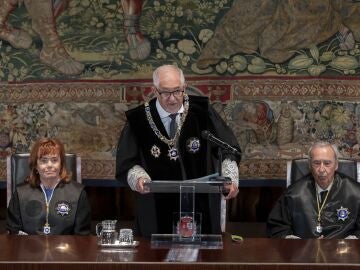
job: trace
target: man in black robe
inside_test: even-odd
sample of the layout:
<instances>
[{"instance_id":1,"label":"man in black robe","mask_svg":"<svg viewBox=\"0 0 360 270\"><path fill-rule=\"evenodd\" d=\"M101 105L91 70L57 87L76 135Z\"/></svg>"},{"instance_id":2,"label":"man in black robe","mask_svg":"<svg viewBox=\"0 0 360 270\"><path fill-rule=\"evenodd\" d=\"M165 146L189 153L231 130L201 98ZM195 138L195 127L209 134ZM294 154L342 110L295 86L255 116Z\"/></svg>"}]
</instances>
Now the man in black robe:
<instances>
[{"instance_id":1,"label":"man in black robe","mask_svg":"<svg viewBox=\"0 0 360 270\"><path fill-rule=\"evenodd\" d=\"M135 234L148 237L155 233L173 233L173 214L179 211L179 194L161 193L149 193L143 183L153 180L180 180L193 179L215 173L217 168L217 148L212 148L208 141L201 138L201 132L206 129L217 137L235 147L239 148L235 137L230 129L217 113L210 105L207 97L189 96L185 93L186 85L183 72L175 66L165 65L155 69L153 76L153 90L156 97L150 101L126 112L127 122L123 130L118 144L116 164L116 178L121 181L126 181L132 190L137 191L137 196ZM202 219L202 233L220 233L220 210L221 194L195 194L195 211L201 213ZM222 170L223 175L231 178L233 184L225 186L229 192L225 199L234 198L238 192L238 157L228 153L223 153Z\"/></svg>"},{"instance_id":2,"label":"man in black robe","mask_svg":"<svg viewBox=\"0 0 360 270\"><path fill-rule=\"evenodd\" d=\"M354 180L336 172L338 165L338 152L336 147L326 142L317 142L309 149L309 164L311 173L291 185L282 195L271 212L268 219L267 226L267 233L269 237L288 238L360 238L360 184Z\"/></svg>"}]
</instances>

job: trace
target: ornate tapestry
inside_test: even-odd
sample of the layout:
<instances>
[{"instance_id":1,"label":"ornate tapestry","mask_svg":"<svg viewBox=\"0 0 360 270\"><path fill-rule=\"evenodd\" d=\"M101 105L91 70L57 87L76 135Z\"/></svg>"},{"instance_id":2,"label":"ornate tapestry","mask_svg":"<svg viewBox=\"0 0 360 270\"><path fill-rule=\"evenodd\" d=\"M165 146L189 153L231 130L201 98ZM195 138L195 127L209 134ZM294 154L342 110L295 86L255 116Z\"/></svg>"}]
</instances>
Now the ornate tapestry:
<instances>
[{"instance_id":1,"label":"ornate tapestry","mask_svg":"<svg viewBox=\"0 0 360 270\"><path fill-rule=\"evenodd\" d=\"M5 160L7 155L16 152L28 152L35 140L43 136L55 136L65 143L67 152L74 152L81 156L83 179L113 179L117 140L125 121L124 111L138 105L150 96L152 71L161 64L175 64L183 69L189 85L188 93L209 96L214 106L235 132L243 152L239 178L266 179L286 178L286 160L306 156L308 147L316 140L326 140L338 145L343 156L358 159L360 134L359 80L360 34L360 3L356 1L290 1L165 0L152 1L130 0L32 0L0 0L0 179L5 179Z\"/></svg>"}]
</instances>

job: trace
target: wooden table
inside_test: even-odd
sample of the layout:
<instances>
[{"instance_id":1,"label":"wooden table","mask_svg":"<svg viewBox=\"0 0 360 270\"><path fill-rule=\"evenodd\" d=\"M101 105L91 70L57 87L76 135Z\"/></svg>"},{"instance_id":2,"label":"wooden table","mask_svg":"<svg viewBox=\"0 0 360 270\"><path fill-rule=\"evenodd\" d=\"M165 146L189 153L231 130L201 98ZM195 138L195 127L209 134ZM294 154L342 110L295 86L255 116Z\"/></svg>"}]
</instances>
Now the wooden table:
<instances>
[{"instance_id":1,"label":"wooden table","mask_svg":"<svg viewBox=\"0 0 360 270\"><path fill-rule=\"evenodd\" d=\"M220 250L199 249L196 262L167 262L166 260L169 249L152 249L149 240L139 238L140 244L136 249L124 249L120 250L102 249L97 246L96 237L66 236L20 236L0 235L0 270L17 269L21 270L30 269L34 270L41 269L51 270L56 269L84 269L89 270L102 269L106 270L115 269L138 269L147 270L178 269L222 269L226 270L239 269L360 269L360 240L297 240L250 238L246 239L239 243L232 242L228 234L224 236L224 248Z\"/></svg>"}]
</instances>

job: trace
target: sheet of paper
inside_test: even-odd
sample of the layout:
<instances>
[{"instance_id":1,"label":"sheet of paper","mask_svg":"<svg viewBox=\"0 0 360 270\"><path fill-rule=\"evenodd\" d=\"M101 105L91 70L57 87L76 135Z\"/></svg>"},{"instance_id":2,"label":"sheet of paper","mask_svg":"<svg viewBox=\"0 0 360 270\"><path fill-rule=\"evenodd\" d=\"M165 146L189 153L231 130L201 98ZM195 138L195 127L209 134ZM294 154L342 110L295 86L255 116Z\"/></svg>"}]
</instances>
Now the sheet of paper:
<instances>
[{"instance_id":1,"label":"sheet of paper","mask_svg":"<svg viewBox=\"0 0 360 270\"><path fill-rule=\"evenodd\" d=\"M168 253L166 258L165 261L170 262L196 262L198 257L199 250L198 248L190 247L185 247L183 248L171 248Z\"/></svg>"}]
</instances>

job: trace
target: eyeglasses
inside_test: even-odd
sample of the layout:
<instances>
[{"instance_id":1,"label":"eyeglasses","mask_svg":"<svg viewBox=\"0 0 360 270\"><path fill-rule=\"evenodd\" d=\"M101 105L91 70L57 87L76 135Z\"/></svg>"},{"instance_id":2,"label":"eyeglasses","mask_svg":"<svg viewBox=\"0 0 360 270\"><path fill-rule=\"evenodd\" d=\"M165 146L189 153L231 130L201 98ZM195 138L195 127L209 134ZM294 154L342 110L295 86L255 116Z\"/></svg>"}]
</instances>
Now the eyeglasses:
<instances>
[{"instance_id":1,"label":"eyeglasses","mask_svg":"<svg viewBox=\"0 0 360 270\"><path fill-rule=\"evenodd\" d=\"M177 88L172 90L174 91L164 91L166 90L156 88L157 91L162 98L169 98L172 94L175 97L182 97L184 93L184 89L182 88Z\"/></svg>"}]
</instances>

